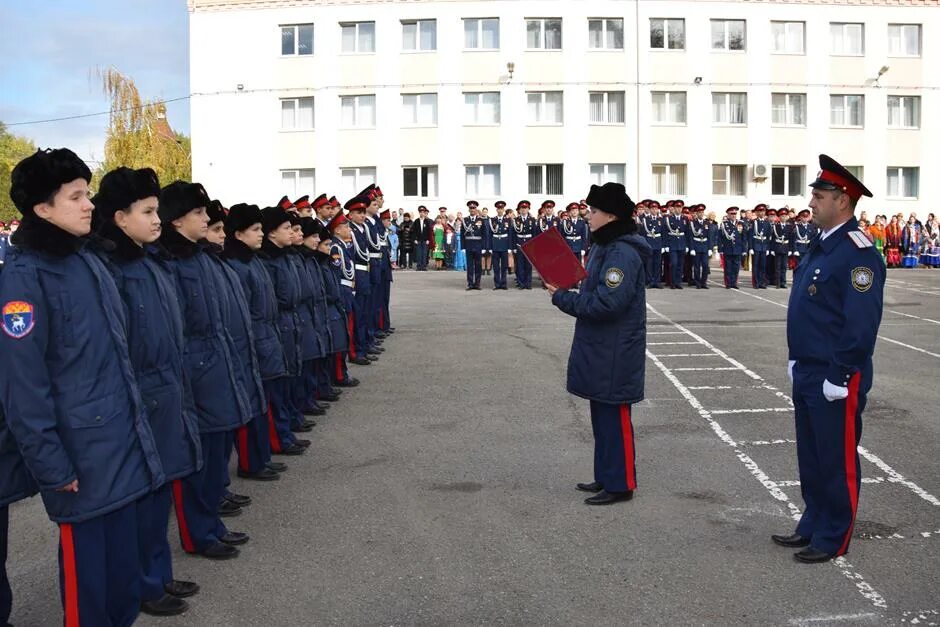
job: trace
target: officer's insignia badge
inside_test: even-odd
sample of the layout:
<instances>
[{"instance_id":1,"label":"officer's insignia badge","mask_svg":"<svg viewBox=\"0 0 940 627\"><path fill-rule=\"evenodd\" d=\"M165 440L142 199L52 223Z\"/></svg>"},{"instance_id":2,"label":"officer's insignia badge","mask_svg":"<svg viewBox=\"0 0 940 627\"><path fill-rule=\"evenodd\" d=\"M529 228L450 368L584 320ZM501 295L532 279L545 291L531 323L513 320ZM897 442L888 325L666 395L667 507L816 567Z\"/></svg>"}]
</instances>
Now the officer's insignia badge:
<instances>
[{"instance_id":1,"label":"officer's insignia badge","mask_svg":"<svg viewBox=\"0 0 940 627\"><path fill-rule=\"evenodd\" d=\"M860 292L866 292L871 288L873 281L873 274L872 270L866 267L858 267L852 270L852 284L855 289Z\"/></svg>"},{"instance_id":2,"label":"officer's insignia badge","mask_svg":"<svg viewBox=\"0 0 940 627\"><path fill-rule=\"evenodd\" d=\"M35 323L35 313L33 305L24 301L10 301L3 306L2 311L2 323L4 332L9 336L15 339L20 339L28 335L34 327Z\"/></svg>"},{"instance_id":3,"label":"officer's insignia badge","mask_svg":"<svg viewBox=\"0 0 940 627\"><path fill-rule=\"evenodd\" d=\"M605 282L608 288L612 289L616 288L622 283L623 277L623 272L617 268L612 268L606 271Z\"/></svg>"},{"instance_id":4,"label":"officer's insignia badge","mask_svg":"<svg viewBox=\"0 0 940 627\"><path fill-rule=\"evenodd\" d=\"M811 284L808 289L808 293L812 296L816 294L817 290L816 286L815 284Z\"/></svg>"}]
</instances>

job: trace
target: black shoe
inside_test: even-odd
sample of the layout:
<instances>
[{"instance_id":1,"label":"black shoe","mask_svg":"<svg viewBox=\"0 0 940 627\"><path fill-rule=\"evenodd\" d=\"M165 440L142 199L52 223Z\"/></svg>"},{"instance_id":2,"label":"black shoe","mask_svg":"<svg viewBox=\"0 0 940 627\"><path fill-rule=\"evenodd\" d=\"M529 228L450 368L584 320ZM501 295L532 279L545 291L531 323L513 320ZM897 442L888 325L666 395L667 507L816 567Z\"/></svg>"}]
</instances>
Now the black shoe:
<instances>
[{"instance_id":1,"label":"black shoe","mask_svg":"<svg viewBox=\"0 0 940 627\"><path fill-rule=\"evenodd\" d=\"M185 598L193 596L199 592L200 587L197 583L177 580L174 580L164 586L164 589L166 593L179 598Z\"/></svg>"},{"instance_id":2,"label":"black shoe","mask_svg":"<svg viewBox=\"0 0 940 627\"><path fill-rule=\"evenodd\" d=\"M254 473L243 471L241 469L237 470L237 476L244 479L258 481L274 481L279 480L279 476L278 472L269 467L266 467L259 471Z\"/></svg>"},{"instance_id":3,"label":"black shoe","mask_svg":"<svg viewBox=\"0 0 940 627\"><path fill-rule=\"evenodd\" d=\"M371 353L376 353L380 354L385 352L385 349L378 346L373 348L370 352Z\"/></svg>"},{"instance_id":4,"label":"black shoe","mask_svg":"<svg viewBox=\"0 0 940 627\"><path fill-rule=\"evenodd\" d=\"M321 406L315 406L304 409L302 413L307 416L320 416L326 414L326 409ZM313 421L305 421L304 426L315 426L316 423Z\"/></svg>"},{"instance_id":5,"label":"black shoe","mask_svg":"<svg viewBox=\"0 0 940 627\"><path fill-rule=\"evenodd\" d=\"M350 364L351 363L362 366L366 366L371 365L372 362L368 359L364 357L358 357L358 358L350 360Z\"/></svg>"},{"instance_id":6,"label":"black shoe","mask_svg":"<svg viewBox=\"0 0 940 627\"><path fill-rule=\"evenodd\" d=\"M478 285L477 285L472 289L477 290L481 290L481 287Z\"/></svg>"},{"instance_id":7,"label":"black shoe","mask_svg":"<svg viewBox=\"0 0 940 627\"><path fill-rule=\"evenodd\" d=\"M706 284L704 284L700 287L703 289L710 289L708 285Z\"/></svg>"},{"instance_id":8,"label":"black shoe","mask_svg":"<svg viewBox=\"0 0 940 627\"><path fill-rule=\"evenodd\" d=\"M148 615L155 616L174 616L182 614L188 610L189 606L185 600L165 593L161 598L155 601L145 601L141 603L141 612Z\"/></svg>"},{"instance_id":9,"label":"black shoe","mask_svg":"<svg viewBox=\"0 0 940 627\"><path fill-rule=\"evenodd\" d=\"M810 542L810 538L805 538L795 533L788 535L775 534L771 536L773 542L781 546L792 548L799 548L809 546Z\"/></svg>"},{"instance_id":10,"label":"black shoe","mask_svg":"<svg viewBox=\"0 0 940 627\"><path fill-rule=\"evenodd\" d=\"M653 290L654 289L663 289L663 286L659 284L651 286Z\"/></svg>"},{"instance_id":11,"label":"black shoe","mask_svg":"<svg viewBox=\"0 0 940 627\"><path fill-rule=\"evenodd\" d=\"M242 495L230 492L227 492L223 498L228 501L231 502L240 507L244 507L250 505L252 501L251 497L246 495Z\"/></svg>"},{"instance_id":12,"label":"black shoe","mask_svg":"<svg viewBox=\"0 0 940 627\"><path fill-rule=\"evenodd\" d=\"M474 288L471 286L467 286L465 289L465 291L472 291Z\"/></svg>"},{"instance_id":13,"label":"black shoe","mask_svg":"<svg viewBox=\"0 0 940 627\"><path fill-rule=\"evenodd\" d=\"M302 447L304 449L308 449L311 445L311 440L302 439L298 439L295 441L295 445L298 446Z\"/></svg>"},{"instance_id":14,"label":"black shoe","mask_svg":"<svg viewBox=\"0 0 940 627\"><path fill-rule=\"evenodd\" d=\"M794 558L799 562L812 564L828 562L836 556L812 547L808 547L794 554Z\"/></svg>"},{"instance_id":15,"label":"black shoe","mask_svg":"<svg viewBox=\"0 0 940 627\"><path fill-rule=\"evenodd\" d=\"M348 378L341 381L337 381L334 385L343 388L350 388L358 386L360 382L358 379L351 377Z\"/></svg>"},{"instance_id":16,"label":"black shoe","mask_svg":"<svg viewBox=\"0 0 940 627\"><path fill-rule=\"evenodd\" d=\"M284 472L289 468L285 463L271 461L266 464L266 469L270 470L276 473L280 473Z\"/></svg>"},{"instance_id":17,"label":"black shoe","mask_svg":"<svg viewBox=\"0 0 940 627\"><path fill-rule=\"evenodd\" d=\"M393 334L396 330L396 328L394 327L388 327L390 328L386 329L386 333L391 334Z\"/></svg>"},{"instance_id":18,"label":"black shoe","mask_svg":"<svg viewBox=\"0 0 940 627\"><path fill-rule=\"evenodd\" d=\"M199 554L204 557L215 560L223 560L232 559L238 556L240 552L237 548L217 541Z\"/></svg>"},{"instance_id":19,"label":"black shoe","mask_svg":"<svg viewBox=\"0 0 940 627\"><path fill-rule=\"evenodd\" d=\"M622 501L628 501L632 499L633 495L633 491L621 492L609 492L603 489L594 496L586 498L584 502L590 505L606 505Z\"/></svg>"},{"instance_id":20,"label":"black shoe","mask_svg":"<svg viewBox=\"0 0 940 627\"><path fill-rule=\"evenodd\" d=\"M218 509L218 515L223 518L234 517L241 515L242 511L239 506L224 499L223 500Z\"/></svg>"},{"instance_id":21,"label":"black shoe","mask_svg":"<svg viewBox=\"0 0 940 627\"><path fill-rule=\"evenodd\" d=\"M603 486L599 483L595 481L590 483L579 483L576 485L576 489L586 492L597 493L603 490Z\"/></svg>"},{"instance_id":22,"label":"black shoe","mask_svg":"<svg viewBox=\"0 0 940 627\"><path fill-rule=\"evenodd\" d=\"M683 286L679 285L674 286L674 289L680 289L678 290L684 289Z\"/></svg>"},{"instance_id":23,"label":"black shoe","mask_svg":"<svg viewBox=\"0 0 940 627\"><path fill-rule=\"evenodd\" d=\"M281 452L276 452L272 451L272 454L279 455L288 455L292 456L301 455L307 450L305 448L296 444L291 444L281 448Z\"/></svg>"},{"instance_id":24,"label":"black shoe","mask_svg":"<svg viewBox=\"0 0 940 627\"><path fill-rule=\"evenodd\" d=\"M333 391L333 392L323 395L318 400L322 401L331 402L336 402L340 399L338 391Z\"/></svg>"},{"instance_id":25,"label":"black shoe","mask_svg":"<svg viewBox=\"0 0 940 627\"><path fill-rule=\"evenodd\" d=\"M219 541L230 546L236 546L246 544L250 538L247 533L229 531L219 539Z\"/></svg>"},{"instance_id":26,"label":"black shoe","mask_svg":"<svg viewBox=\"0 0 940 627\"><path fill-rule=\"evenodd\" d=\"M312 431L314 425L305 423L298 425L292 425L290 429L293 433L307 432ZM325 413L324 411L320 413Z\"/></svg>"},{"instance_id":27,"label":"black shoe","mask_svg":"<svg viewBox=\"0 0 940 627\"><path fill-rule=\"evenodd\" d=\"M379 360L379 355L372 353L370 353L366 355L366 359L371 362L375 362Z\"/></svg>"}]
</instances>

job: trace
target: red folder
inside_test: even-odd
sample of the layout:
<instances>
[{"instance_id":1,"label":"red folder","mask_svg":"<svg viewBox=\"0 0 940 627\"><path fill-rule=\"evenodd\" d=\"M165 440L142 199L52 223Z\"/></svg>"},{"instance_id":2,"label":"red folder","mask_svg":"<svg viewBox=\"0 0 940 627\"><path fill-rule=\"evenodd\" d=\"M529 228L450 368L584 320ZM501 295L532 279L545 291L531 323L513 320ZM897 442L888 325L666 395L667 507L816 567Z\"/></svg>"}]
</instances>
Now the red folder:
<instances>
[{"instance_id":1,"label":"red folder","mask_svg":"<svg viewBox=\"0 0 940 627\"><path fill-rule=\"evenodd\" d=\"M540 234L520 246L521 251L536 269L544 282L551 284L561 289L568 289L576 285L587 276L579 260L574 254L557 228L554 227Z\"/></svg>"}]
</instances>

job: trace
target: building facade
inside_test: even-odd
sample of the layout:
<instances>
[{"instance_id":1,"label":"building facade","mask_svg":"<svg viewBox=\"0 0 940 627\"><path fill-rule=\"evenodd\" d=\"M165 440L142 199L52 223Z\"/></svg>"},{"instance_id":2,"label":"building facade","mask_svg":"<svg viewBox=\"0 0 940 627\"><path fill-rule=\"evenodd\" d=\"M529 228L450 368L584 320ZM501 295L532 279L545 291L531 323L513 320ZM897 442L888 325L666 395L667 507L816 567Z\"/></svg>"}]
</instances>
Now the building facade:
<instances>
[{"instance_id":1,"label":"building facade","mask_svg":"<svg viewBox=\"0 0 940 627\"><path fill-rule=\"evenodd\" d=\"M280 197L328 192L344 199L377 180L393 206L462 207L469 197L488 205L497 199L565 202L583 198L592 182L623 181L632 197L681 198L720 210L730 205L806 206L820 151L827 153L855 171L876 196L859 209L928 213L940 198L940 126L930 112L940 112L940 78L928 69L940 66L940 6L937 0L762 1L652 0L190 0L193 175L226 204L242 201L270 204Z\"/></svg>"}]
</instances>

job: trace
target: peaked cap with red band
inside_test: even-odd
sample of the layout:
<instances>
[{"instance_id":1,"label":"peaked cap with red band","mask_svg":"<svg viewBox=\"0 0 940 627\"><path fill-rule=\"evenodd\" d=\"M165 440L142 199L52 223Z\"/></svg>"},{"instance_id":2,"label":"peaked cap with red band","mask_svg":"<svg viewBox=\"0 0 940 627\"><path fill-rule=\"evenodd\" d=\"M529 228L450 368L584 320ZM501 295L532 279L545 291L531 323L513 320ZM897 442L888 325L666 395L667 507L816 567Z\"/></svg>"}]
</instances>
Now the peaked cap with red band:
<instances>
[{"instance_id":1,"label":"peaked cap with red band","mask_svg":"<svg viewBox=\"0 0 940 627\"><path fill-rule=\"evenodd\" d=\"M330 205L337 208L342 206L341 204L335 196L331 196L329 200Z\"/></svg>"},{"instance_id":2,"label":"peaked cap with red band","mask_svg":"<svg viewBox=\"0 0 940 627\"><path fill-rule=\"evenodd\" d=\"M874 195L864 185L843 166L830 157L824 154L819 154L819 160L820 170L815 181L809 186L817 189L830 190L838 190L847 194L856 201L862 196L872 197Z\"/></svg>"},{"instance_id":3,"label":"peaked cap with red band","mask_svg":"<svg viewBox=\"0 0 940 627\"><path fill-rule=\"evenodd\" d=\"M304 195L294 201L293 206L298 209L303 209L311 206L309 200L309 195Z\"/></svg>"},{"instance_id":4,"label":"peaked cap with red band","mask_svg":"<svg viewBox=\"0 0 940 627\"><path fill-rule=\"evenodd\" d=\"M381 220L390 219L391 219L391 217L390 210L386 209L380 213L379 217Z\"/></svg>"},{"instance_id":5,"label":"peaked cap with red band","mask_svg":"<svg viewBox=\"0 0 940 627\"><path fill-rule=\"evenodd\" d=\"M315 210L320 208L331 204L325 193L317 197L314 201L312 206Z\"/></svg>"},{"instance_id":6,"label":"peaked cap with red band","mask_svg":"<svg viewBox=\"0 0 940 627\"><path fill-rule=\"evenodd\" d=\"M290 209L294 206L286 195L284 195L277 204L278 207L284 210Z\"/></svg>"},{"instance_id":7,"label":"peaked cap with red band","mask_svg":"<svg viewBox=\"0 0 940 627\"><path fill-rule=\"evenodd\" d=\"M352 199L350 199L345 205L346 212L361 211L365 211L372 201L366 196L358 196Z\"/></svg>"},{"instance_id":8,"label":"peaked cap with red band","mask_svg":"<svg viewBox=\"0 0 940 627\"><path fill-rule=\"evenodd\" d=\"M331 220L327 225L328 230L332 233L336 231L339 226L348 222L347 217L342 212L338 212Z\"/></svg>"}]
</instances>

